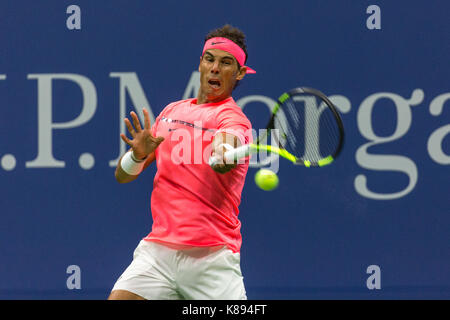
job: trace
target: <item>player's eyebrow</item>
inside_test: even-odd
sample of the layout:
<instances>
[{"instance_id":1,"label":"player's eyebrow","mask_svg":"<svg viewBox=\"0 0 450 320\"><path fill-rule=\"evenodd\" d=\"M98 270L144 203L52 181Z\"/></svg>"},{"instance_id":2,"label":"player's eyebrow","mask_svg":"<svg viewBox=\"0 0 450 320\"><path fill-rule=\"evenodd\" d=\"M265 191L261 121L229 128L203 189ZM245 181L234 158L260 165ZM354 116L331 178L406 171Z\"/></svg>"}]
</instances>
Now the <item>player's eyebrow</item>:
<instances>
[{"instance_id":1,"label":"player's eyebrow","mask_svg":"<svg viewBox=\"0 0 450 320\"><path fill-rule=\"evenodd\" d=\"M224 59L228 59L235 60L235 58L234 57L230 55L227 55L219 58ZM206 50L205 55L207 54L212 57L215 58L217 57L215 56L211 53L207 51Z\"/></svg>"}]
</instances>

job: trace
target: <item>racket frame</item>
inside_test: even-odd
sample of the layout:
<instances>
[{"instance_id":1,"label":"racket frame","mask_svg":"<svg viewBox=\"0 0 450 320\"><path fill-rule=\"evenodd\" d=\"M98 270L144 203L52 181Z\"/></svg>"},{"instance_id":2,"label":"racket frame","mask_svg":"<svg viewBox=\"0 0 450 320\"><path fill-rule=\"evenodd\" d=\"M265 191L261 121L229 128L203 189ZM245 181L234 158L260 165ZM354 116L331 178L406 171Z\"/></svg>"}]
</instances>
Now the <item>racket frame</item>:
<instances>
[{"instance_id":1,"label":"racket frame","mask_svg":"<svg viewBox=\"0 0 450 320\"><path fill-rule=\"evenodd\" d=\"M344 140L344 129L342 120L338 111L334 105L325 94L316 89L308 87L297 87L284 93L278 98L277 102L272 111L271 117L266 127L265 132L269 132L275 128L275 120L278 112L286 100L298 94L310 94L320 98L332 112L338 128L340 137L337 147L333 153L315 162L301 159L290 153L283 147L280 141L277 141L279 147L272 145L265 145L259 143L262 138L267 136L267 133L263 136L258 137L256 142L253 144L247 144L225 152L224 155L224 160L227 162L232 162L247 157L251 154L257 153L262 150L277 154L297 165L301 165L307 167L320 167L328 165L334 161L342 151ZM212 167L219 162L216 157L211 157L209 163Z\"/></svg>"}]
</instances>

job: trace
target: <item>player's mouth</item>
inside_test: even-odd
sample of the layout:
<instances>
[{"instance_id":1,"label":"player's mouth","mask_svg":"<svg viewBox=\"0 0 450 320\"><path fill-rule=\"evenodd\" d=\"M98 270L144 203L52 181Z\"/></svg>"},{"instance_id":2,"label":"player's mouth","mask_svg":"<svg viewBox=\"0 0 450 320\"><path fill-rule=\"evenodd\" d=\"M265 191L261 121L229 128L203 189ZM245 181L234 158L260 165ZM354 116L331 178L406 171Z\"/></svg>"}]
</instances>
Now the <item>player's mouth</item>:
<instances>
[{"instance_id":1,"label":"player's mouth","mask_svg":"<svg viewBox=\"0 0 450 320\"><path fill-rule=\"evenodd\" d=\"M213 89L219 89L221 87L221 83L220 80L216 79L210 79L209 78L208 83Z\"/></svg>"}]
</instances>

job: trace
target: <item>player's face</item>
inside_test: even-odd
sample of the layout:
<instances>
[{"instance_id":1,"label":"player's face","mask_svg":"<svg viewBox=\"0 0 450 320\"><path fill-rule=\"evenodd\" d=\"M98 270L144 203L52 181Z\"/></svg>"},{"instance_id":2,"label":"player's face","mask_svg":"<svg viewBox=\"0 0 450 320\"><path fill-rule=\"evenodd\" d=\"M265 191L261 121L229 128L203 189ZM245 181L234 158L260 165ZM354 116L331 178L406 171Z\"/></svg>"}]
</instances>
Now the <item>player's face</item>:
<instances>
[{"instance_id":1,"label":"player's face","mask_svg":"<svg viewBox=\"0 0 450 320\"><path fill-rule=\"evenodd\" d=\"M242 79L245 75L246 67L239 68L237 61L232 55L224 51L217 49L208 49L201 58L199 67L200 77L200 89L198 97L198 103L217 102L221 101L231 96L231 94L237 81Z\"/></svg>"}]
</instances>

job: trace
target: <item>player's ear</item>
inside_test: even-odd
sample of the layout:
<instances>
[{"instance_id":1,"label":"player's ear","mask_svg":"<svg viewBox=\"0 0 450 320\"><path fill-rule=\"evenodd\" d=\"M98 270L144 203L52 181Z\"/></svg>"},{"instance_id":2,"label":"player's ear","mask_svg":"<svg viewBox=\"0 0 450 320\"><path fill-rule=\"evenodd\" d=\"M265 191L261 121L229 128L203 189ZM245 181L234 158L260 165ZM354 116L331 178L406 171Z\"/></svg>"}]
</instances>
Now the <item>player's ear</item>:
<instances>
[{"instance_id":1,"label":"player's ear","mask_svg":"<svg viewBox=\"0 0 450 320\"><path fill-rule=\"evenodd\" d=\"M243 68L242 66L238 72L238 76L237 74L236 80L242 80L246 74L247 70L247 69L244 65Z\"/></svg>"},{"instance_id":2,"label":"player's ear","mask_svg":"<svg viewBox=\"0 0 450 320\"><path fill-rule=\"evenodd\" d=\"M202 56L200 56L199 63L198 70L200 73L200 67L202 59Z\"/></svg>"}]
</instances>

